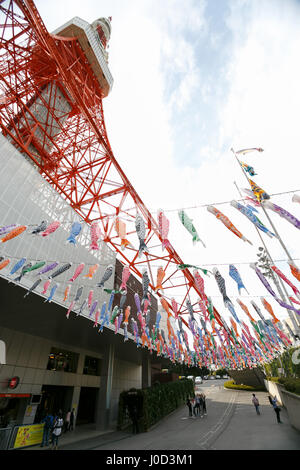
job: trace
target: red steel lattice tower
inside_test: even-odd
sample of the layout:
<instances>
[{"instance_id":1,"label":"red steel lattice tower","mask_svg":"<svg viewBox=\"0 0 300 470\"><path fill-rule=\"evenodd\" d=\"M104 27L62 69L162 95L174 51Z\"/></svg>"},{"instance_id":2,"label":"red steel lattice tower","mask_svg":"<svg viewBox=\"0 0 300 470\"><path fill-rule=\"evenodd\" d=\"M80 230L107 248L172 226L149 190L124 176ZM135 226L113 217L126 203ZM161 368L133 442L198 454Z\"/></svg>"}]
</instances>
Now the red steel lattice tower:
<instances>
[{"instance_id":1,"label":"red steel lattice tower","mask_svg":"<svg viewBox=\"0 0 300 470\"><path fill-rule=\"evenodd\" d=\"M110 35L110 19L101 18L90 25L79 18L74 18L52 34L48 32L32 0L1 0L0 4L1 24L0 80L0 124L3 135L34 165L41 174L69 203L85 222L99 221L104 239L119 256L123 263L129 265L131 272L142 278L141 267L147 265L151 288L155 289L157 264L165 270L164 291L170 307L170 297L180 291L179 312L182 316L187 313L186 300L190 299L193 306L197 305L197 300L201 294L189 269L179 270L183 262L171 244L162 252L161 237L157 222L145 206L114 156L106 132L102 101L111 89L113 82L107 63L108 56L106 48ZM143 218L147 227L145 240L149 252L138 257L138 244L135 229L135 217L138 212ZM126 219L126 237L132 244L123 250L114 226L117 217ZM215 318L222 328L226 324L218 312L214 309ZM200 314L199 306L194 311Z\"/></svg>"}]
</instances>

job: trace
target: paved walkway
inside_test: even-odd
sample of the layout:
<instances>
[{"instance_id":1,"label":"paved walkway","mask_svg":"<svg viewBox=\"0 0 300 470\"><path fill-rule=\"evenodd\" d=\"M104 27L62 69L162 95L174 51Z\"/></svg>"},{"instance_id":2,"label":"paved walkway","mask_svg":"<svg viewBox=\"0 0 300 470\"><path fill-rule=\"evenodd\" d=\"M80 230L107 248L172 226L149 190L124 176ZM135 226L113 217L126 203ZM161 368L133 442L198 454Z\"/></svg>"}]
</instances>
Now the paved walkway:
<instances>
[{"instance_id":1,"label":"paved walkway","mask_svg":"<svg viewBox=\"0 0 300 470\"><path fill-rule=\"evenodd\" d=\"M187 406L183 405L145 433L134 435L128 432L113 431L104 433L94 430L89 426L78 426L75 431L65 434L60 438L59 449L65 450L196 450L300 450L300 433L290 426L286 410L282 412L282 424L277 423L275 412L269 403L266 392L256 392L260 402L261 415L257 415L251 402L252 394L248 392L225 390L222 384L208 384L203 389L207 397L207 415L203 417L189 418ZM39 446L28 448L26 450L42 450Z\"/></svg>"}]
</instances>

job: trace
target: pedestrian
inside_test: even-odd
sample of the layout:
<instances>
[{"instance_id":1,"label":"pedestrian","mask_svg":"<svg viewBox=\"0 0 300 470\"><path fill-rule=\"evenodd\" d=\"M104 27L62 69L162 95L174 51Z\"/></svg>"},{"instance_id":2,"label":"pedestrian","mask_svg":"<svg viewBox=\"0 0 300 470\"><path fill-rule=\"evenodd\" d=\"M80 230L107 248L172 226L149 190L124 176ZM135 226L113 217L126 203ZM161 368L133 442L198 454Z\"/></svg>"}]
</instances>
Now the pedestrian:
<instances>
[{"instance_id":1,"label":"pedestrian","mask_svg":"<svg viewBox=\"0 0 300 470\"><path fill-rule=\"evenodd\" d=\"M277 403L277 397L275 396L272 400L272 404L274 408L274 409L278 406Z\"/></svg>"},{"instance_id":2,"label":"pedestrian","mask_svg":"<svg viewBox=\"0 0 300 470\"><path fill-rule=\"evenodd\" d=\"M52 449L58 450L58 442L60 435L61 435L64 422L63 418L62 417L62 413L60 410L59 412L55 418L54 420L52 434Z\"/></svg>"},{"instance_id":3,"label":"pedestrian","mask_svg":"<svg viewBox=\"0 0 300 470\"><path fill-rule=\"evenodd\" d=\"M257 414L260 415L259 405L259 401L253 392L252 396L253 394L252 403L254 404L256 411Z\"/></svg>"},{"instance_id":4,"label":"pedestrian","mask_svg":"<svg viewBox=\"0 0 300 470\"><path fill-rule=\"evenodd\" d=\"M186 405L188 406L189 410L189 417L192 417L192 406L191 402L189 398L187 398Z\"/></svg>"},{"instance_id":5,"label":"pedestrian","mask_svg":"<svg viewBox=\"0 0 300 470\"><path fill-rule=\"evenodd\" d=\"M206 397L204 393L202 394L203 406L202 404L203 408L203 411L204 415L207 415L206 404Z\"/></svg>"},{"instance_id":6,"label":"pedestrian","mask_svg":"<svg viewBox=\"0 0 300 470\"><path fill-rule=\"evenodd\" d=\"M52 414L50 412L46 411L45 417L42 419L41 423L44 423L43 436L41 447L50 445L49 444L49 439L53 425L54 418Z\"/></svg>"},{"instance_id":7,"label":"pedestrian","mask_svg":"<svg viewBox=\"0 0 300 470\"><path fill-rule=\"evenodd\" d=\"M200 396L196 395L195 400L194 410L194 414L195 416L199 415L200 409L200 402L199 397Z\"/></svg>"},{"instance_id":8,"label":"pedestrian","mask_svg":"<svg viewBox=\"0 0 300 470\"><path fill-rule=\"evenodd\" d=\"M273 406L273 402L271 397L269 394L268 398L271 405Z\"/></svg>"},{"instance_id":9,"label":"pedestrian","mask_svg":"<svg viewBox=\"0 0 300 470\"><path fill-rule=\"evenodd\" d=\"M203 394L200 394L199 399L199 407L200 417L203 418L204 412L204 405Z\"/></svg>"},{"instance_id":10,"label":"pedestrian","mask_svg":"<svg viewBox=\"0 0 300 470\"><path fill-rule=\"evenodd\" d=\"M282 423L281 419L280 421L280 415L281 409L277 404L275 408L274 406L274 410L276 414L277 420L278 423Z\"/></svg>"},{"instance_id":11,"label":"pedestrian","mask_svg":"<svg viewBox=\"0 0 300 470\"><path fill-rule=\"evenodd\" d=\"M75 413L75 409L73 408L71 412L70 419L70 431L74 429L74 425Z\"/></svg>"},{"instance_id":12,"label":"pedestrian","mask_svg":"<svg viewBox=\"0 0 300 470\"><path fill-rule=\"evenodd\" d=\"M70 408L66 414L65 421L65 427L64 431L65 433L69 431L70 429L70 423L71 411Z\"/></svg>"}]
</instances>

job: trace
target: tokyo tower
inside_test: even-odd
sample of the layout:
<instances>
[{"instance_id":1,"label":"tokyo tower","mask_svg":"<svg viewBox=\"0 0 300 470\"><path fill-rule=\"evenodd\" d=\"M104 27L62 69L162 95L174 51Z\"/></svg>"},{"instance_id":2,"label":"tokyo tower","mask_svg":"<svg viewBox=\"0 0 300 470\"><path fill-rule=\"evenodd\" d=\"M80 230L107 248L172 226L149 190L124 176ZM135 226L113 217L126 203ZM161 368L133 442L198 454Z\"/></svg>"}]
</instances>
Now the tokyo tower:
<instances>
[{"instance_id":1,"label":"tokyo tower","mask_svg":"<svg viewBox=\"0 0 300 470\"><path fill-rule=\"evenodd\" d=\"M108 66L107 46L111 32L110 19L101 18L90 24L76 17L50 34L32 0L0 0L1 28L0 77L0 124L3 135L29 160L58 193L62 195L87 224L99 221L103 239L136 276L142 278L142 267L147 267L150 280L149 288L155 290L156 284L157 266L161 266L166 274L163 281L164 295L173 316L171 299L174 295L178 304L178 312L187 327L184 317L188 312L185 302L189 299L196 313L202 315L197 301L202 295L189 268L179 269L183 262L171 244L162 251L162 239L158 223L146 207L113 154L106 132L102 101L112 89L113 79ZM137 214L141 215L146 226L145 242L149 251L139 257L138 241L135 229L135 219ZM122 250L120 238L116 230L116 220L123 221L126 226L126 238L131 244ZM227 328L225 321L214 307L214 316L221 328Z\"/></svg>"}]
</instances>

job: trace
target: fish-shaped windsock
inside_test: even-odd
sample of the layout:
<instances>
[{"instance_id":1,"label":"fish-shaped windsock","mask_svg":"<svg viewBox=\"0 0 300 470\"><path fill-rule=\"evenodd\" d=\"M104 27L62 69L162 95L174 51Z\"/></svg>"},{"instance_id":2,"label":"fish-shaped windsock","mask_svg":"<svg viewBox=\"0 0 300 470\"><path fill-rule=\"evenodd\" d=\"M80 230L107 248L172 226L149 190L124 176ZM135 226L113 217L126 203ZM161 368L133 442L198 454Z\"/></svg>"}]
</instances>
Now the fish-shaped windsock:
<instances>
[{"instance_id":1,"label":"fish-shaped windsock","mask_svg":"<svg viewBox=\"0 0 300 470\"><path fill-rule=\"evenodd\" d=\"M194 244L199 241L201 241L202 245L205 247L206 247L202 240L200 238L192 222L192 221L185 212L184 210L179 210L178 213L179 218L183 225L193 237L193 244Z\"/></svg>"},{"instance_id":2,"label":"fish-shaped windsock","mask_svg":"<svg viewBox=\"0 0 300 470\"><path fill-rule=\"evenodd\" d=\"M285 282L290 286L294 293L299 299L300 297L300 293L297 287L293 285L291 281L274 265L271 266L271 267L274 272Z\"/></svg>"},{"instance_id":3,"label":"fish-shaped windsock","mask_svg":"<svg viewBox=\"0 0 300 470\"><path fill-rule=\"evenodd\" d=\"M171 302L173 313L174 311L175 319L179 318L178 317L178 305L175 299L173 298L171 298Z\"/></svg>"},{"instance_id":4,"label":"fish-shaped windsock","mask_svg":"<svg viewBox=\"0 0 300 470\"><path fill-rule=\"evenodd\" d=\"M159 327L160 321L161 320L161 316L160 312L157 312L156 318L155 329L157 329L158 331Z\"/></svg>"},{"instance_id":5,"label":"fish-shaped windsock","mask_svg":"<svg viewBox=\"0 0 300 470\"><path fill-rule=\"evenodd\" d=\"M43 269L38 272L38 275L44 274L50 271L56 267L57 267L59 263L57 262L53 262L55 263L52 263L43 267Z\"/></svg>"},{"instance_id":6,"label":"fish-shaped windsock","mask_svg":"<svg viewBox=\"0 0 300 470\"><path fill-rule=\"evenodd\" d=\"M52 233L54 233L60 226L61 225L59 221L55 221L51 223L50 224L41 234L41 236L45 237Z\"/></svg>"},{"instance_id":7,"label":"fish-shaped windsock","mask_svg":"<svg viewBox=\"0 0 300 470\"><path fill-rule=\"evenodd\" d=\"M15 274L18 270L22 268L26 261L26 258L23 258L17 262L13 267L10 272L9 275L11 275Z\"/></svg>"},{"instance_id":8,"label":"fish-shaped windsock","mask_svg":"<svg viewBox=\"0 0 300 470\"><path fill-rule=\"evenodd\" d=\"M100 281L97 285L97 287L104 287L105 282L111 278L113 271L113 267L112 265L108 265Z\"/></svg>"},{"instance_id":9,"label":"fish-shaped windsock","mask_svg":"<svg viewBox=\"0 0 300 470\"><path fill-rule=\"evenodd\" d=\"M42 281L42 279L40 278L34 282L32 286L28 289L26 295L25 293L24 298L28 296L29 294L35 290Z\"/></svg>"},{"instance_id":10,"label":"fish-shaped windsock","mask_svg":"<svg viewBox=\"0 0 300 470\"><path fill-rule=\"evenodd\" d=\"M27 228L27 226L23 225L24 226L20 226L12 230L8 233L2 238L0 239L0 243L3 243L8 241L18 236L24 232Z\"/></svg>"},{"instance_id":11,"label":"fish-shaped windsock","mask_svg":"<svg viewBox=\"0 0 300 470\"><path fill-rule=\"evenodd\" d=\"M123 290L127 292L127 282L130 276L130 271L129 266L125 265L123 268L122 275L122 282L120 286L120 291L124 291Z\"/></svg>"},{"instance_id":12,"label":"fish-shaped windsock","mask_svg":"<svg viewBox=\"0 0 300 470\"><path fill-rule=\"evenodd\" d=\"M127 306L125 312L125 316L124 321L123 323L128 325L128 321L131 311L131 307L129 306Z\"/></svg>"},{"instance_id":13,"label":"fish-shaped windsock","mask_svg":"<svg viewBox=\"0 0 300 470\"><path fill-rule=\"evenodd\" d=\"M148 289L150 281L148 274L146 269L144 269L142 276L142 283L143 295L141 303L142 306L144 303L146 299L147 301L148 295Z\"/></svg>"},{"instance_id":14,"label":"fish-shaped windsock","mask_svg":"<svg viewBox=\"0 0 300 470\"><path fill-rule=\"evenodd\" d=\"M117 306L115 306L113 310L111 315L110 322L112 324L114 323L115 319L117 316L119 312L119 307Z\"/></svg>"},{"instance_id":15,"label":"fish-shaped windsock","mask_svg":"<svg viewBox=\"0 0 300 470\"><path fill-rule=\"evenodd\" d=\"M75 303L78 302L82 294L83 290L83 286L80 286L77 290L76 295L74 301Z\"/></svg>"},{"instance_id":16,"label":"fish-shaped windsock","mask_svg":"<svg viewBox=\"0 0 300 470\"><path fill-rule=\"evenodd\" d=\"M46 220L44 220L30 233L35 234L37 234L46 230L48 223Z\"/></svg>"},{"instance_id":17,"label":"fish-shaped windsock","mask_svg":"<svg viewBox=\"0 0 300 470\"><path fill-rule=\"evenodd\" d=\"M207 206L207 210L214 215L218 219L233 233L239 238L247 242L252 245L251 241L248 240L232 223L229 218L213 206Z\"/></svg>"},{"instance_id":18,"label":"fish-shaped windsock","mask_svg":"<svg viewBox=\"0 0 300 470\"><path fill-rule=\"evenodd\" d=\"M294 194L292 198L292 202L295 202L300 203L300 195L296 194Z\"/></svg>"},{"instance_id":19,"label":"fish-shaped windsock","mask_svg":"<svg viewBox=\"0 0 300 470\"><path fill-rule=\"evenodd\" d=\"M258 277L262 283L268 291L273 297L283 308L294 311L299 315L300 315L300 310L295 309L293 306L288 304L277 297L271 286L265 277L262 273L257 267L254 263L251 263L250 266L256 273Z\"/></svg>"},{"instance_id":20,"label":"fish-shaped windsock","mask_svg":"<svg viewBox=\"0 0 300 470\"><path fill-rule=\"evenodd\" d=\"M51 303L52 300L56 290L57 290L57 289L59 285L60 284L55 284L51 289L49 297L43 302L47 302Z\"/></svg>"},{"instance_id":21,"label":"fish-shaped windsock","mask_svg":"<svg viewBox=\"0 0 300 470\"><path fill-rule=\"evenodd\" d=\"M232 315L239 324L240 322L240 321L235 311L233 304L231 302L227 304L227 307Z\"/></svg>"},{"instance_id":22,"label":"fish-shaped windsock","mask_svg":"<svg viewBox=\"0 0 300 470\"><path fill-rule=\"evenodd\" d=\"M52 279L60 275L69 269L73 265L70 263L66 263L66 264L62 266L49 276L48 275L48 279Z\"/></svg>"},{"instance_id":23,"label":"fish-shaped windsock","mask_svg":"<svg viewBox=\"0 0 300 470\"><path fill-rule=\"evenodd\" d=\"M121 296L120 303L119 307L121 311L122 310L124 306L127 296L127 292L123 293Z\"/></svg>"},{"instance_id":24,"label":"fish-shaped windsock","mask_svg":"<svg viewBox=\"0 0 300 470\"><path fill-rule=\"evenodd\" d=\"M250 178L249 180L251 187L252 192L258 201L259 202L265 201L271 198L270 197L262 188L261 188L253 181Z\"/></svg>"},{"instance_id":25,"label":"fish-shaped windsock","mask_svg":"<svg viewBox=\"0 0 300 470\"><path fill-rule=\"evenodd\" d=\"M28 272L28 270L32 265L32 263L30 262L23 267L20 275L13 280L16 282L20 282L20 281L24 275Z\"/></svg>"},{"instance_id":26,"label":"fish-shaped windsock","mask_svg":"<svg viewBox=\"0 0 300 470\"><path fill-rule=\"evenodd\" d=\"M115 294L116 293L112 292L109 300L108 307L108 312L110 312L112 308L114 298Z\"/></svg>"},{"instance_id":27,"label":"fish-shaped windsock","mask_svg":"<svg viewBox=\"0 0 300 470\"><path fill-rule=\"evenodd\" d=\"M115 229L117 233L121 240L121 249L123 250L128 247L127 246L131 245L129 241L126 238L126 225L121 219L117 217L115 221Z\"/></svg>"},{"instance_id":28,"label":"fish-shaped windsock","mask_svg":"<svg viewBox=\"0 0 300 470\"><path fill-rule=\"evenodd\" d=\"M91 243L89 249L92 250L99 250L99 248L98 241L101 235L101 232L100 227L98 222L94 221L95 222L92 222L90 229Z\"/></svg>"},{"instance_id":29,"label":"fish-shaped windsock","mask_svg":"<svg viewBox=\"0 0 300 470\"><path fill-rule=\"evenodd\" d=\"M74 282L77 278L82 272L85 266L84 262L83 264L82 262L76 269L73 276L69 279L69 282Z\"/></svg>"},{"instance_id":30,"label":"fish-shaped windsock","mask_svg":"<svg viewBox=\"0 0 300 470\"><path fill-rule=\"evenodd\" d=\"M31 266L27 271L27 272L31 272L37 269L39 269L45 265L46 263L43 261L39 262L38 262Z\"/></svg>"},{"instance_id":31,"label":"fish-shaped windsock","mask_svg":"<svg viewBox=\"0 0 300 470\"><path fill-rule=\"evenodd\" d=\"M162 248L163 250L167 247L171 245L168 239L169 227L169 221L162 210L160 208L158 211L158 221L159 231L162 241Z\"/></svg>"},{"instance_id":32,"label":"fish-shaped windsock","mask_svg":"<svg viewBox=\"0 0 300 470\"><path fill-rule=\"evenodd\" d=\"M137 309L137 313L141 312L141 307L140 298L138 294L136 293L135 292L134 297L135 302Z\"/></svg>"},{"instance_id":33,"label":"fish-shaped windsock","mask_svg":"<svg viewBox=\"0 0 300 470\"><path fill-rule=\"evenodd\" d=\"M232 303L229 297L227 296L226 291L225 281L223 277L221 275L217 268L213 268L213 273L217 283L218 287L223 298L224 304L227 308L228 304Z\"/></svg>"},{"instance_id":34,"label":"fish-shaped windsock","mask_svg":"<svg viewBox=\"0 0 300 470\"><path fill-rule=\"evenodd\" d=\"M236 201L231 201L231 205L241 212L244 215L260 230L267 234L270 238L276 237L276 235L267 228L258 218L253 212L254 209L249 207L250 206L244 206Z\"/></svg>"},{"instance_id":35,"label":"fish-shaped windsock","mask_svg":"<svg viewBox=\"0 0 300 470\"><path fill-rule=\"evenodd\" d=\"M42 295L45 295L47 291L49 286L50 286L51 282L51 280L47 280L44 284L43 288Z\"/></svg>"},{"instance_id":36,"label":"fish-shaped windsock","mask_svg":"<svg viewBox=\"0 0 300 470\"><path fill-rule=\"evenodd\" d=\"M91 290L90 289L88 296L88 306L90 309L92 302L93 296L93 292L95 291Z\"/></svg>"},{"instance_id":37,"label":"fish-shaped windsock","mask_svg":"<svg viewBox=\"0 0 300 470\"><path fill-rule=\"evenodd\" d=\"M288 262L292 275L300 282L300 271L293 262Z\"/></svg>"},{"instance_id":38,"label":"fish-shaped windsock","mask_svg":"<svg viewBox=\"0 0 300 470\"><path fill-rule=\"evenodd\" d=\"M65 287L63 302L64 300L64 302L68 299L71 287L71 285L67 285L66 289Z\"/></svg>"},{"instance_id":39,"label":"fish-shaped windsock","mask_svg":"<svg viewBox=\"0 0 300 470\"><path fill-rule=\"evenodd\" d=\"M275 323L278 323L279 321L277 317L276 317L274 312L273 311L272 307L262 296L260 299L263 305L267 311L273 318Z\"/></svg>"},{"instance_id":40,"label":"fish-shaped windsock","mask_svg":"<svg viewBox=\"0 0 300 470\"><path fill-rule=\"evenodd\" d=\"M91 317L96 309L98 304L98 301L94 301L92 306L90 310L89 317Z\"/></svg>"},{"instance_id":41,"label":"fish-shaped windsock","mask_svg":"<svg viewBox=\"0 0 300 470\"><path fill-rule=\"evenodd\" d=\"M68 242L74 245L76 244L76 238L80 233L82 229L82 227L80 223L78 222L74 222L71 227L71 229L69 237L67 238L67 242Z\"/></svg>"},{"instance_id":42,"label":"fish-shaped windsock","mask_svg":"<svg viewBox=\"0 0 300 470\"><path fill-rule=\"evenodd\" d=\"M188 309L190 316L193 322L194 321L195 321L193 308L190 301L188 299L186 302L187 311Z\"/></svg>"},{"instance_id":43,"label":"fish-shaped windsock","mask_svg":"<svg viewBox=\"0 0 300 470\"><path fill-rule=\"evenodd\" d=\"M268 208L269 209L278 214L278 215L286 220L293 225L298 229L300 229L300 221L294 216L286 210L270 201L264 201L263 203L264 207Z\"/></svg>"},{"instance_id":44,"label":"fish-shaped windsock","mask_svg":"<svg viewBox=\"0 0 300 470\"><path fill-rule=\"evenodd\" d=\"M165 298L161 297L160 300L160 302L165 311L166 311L168 318L171 316L171 311L170 313L169 305Z\"/></svg>"},{"instance_id":45,"label":"fish-shaped windsock","mask_svg":"<svg viewBox=\"0 0 300 470\"><path fill-rule=\"evenodd\" d=\"M16 224L9 224L11 225L4 226L0 228L0 235L2 235L6 234L6 233L11 231L12 229L16 227Z\"/></svg>"},{"instance_id":46,"label":"fish-shaped windsock","mask_svg":"<svg viewBox=\"0 0 300 470\"><path fill-rule=\"evenodd\" d=\"M245 172L249 173L252 177L258 174L255 173L255 172L253 167L243 162L240 162L241 165Z\"/></svg>"},{"instance_id":47,"label":"fish-shaped windsock","mask_svg":"<svg viewBox=\"0 0 300 470\"><path fill-rule=\"evenodd\" d=\"M135 223L136 231L140 244L139 246L138 257L142 257L141 256L143 252L147 253L148 249L145 243L146 230L144 221L141 215L137 214L136 216Z\"/></svg>"},{"instance_id":48,"label":"fish-shaped windsock","mask_svg":"<svg viewBox=\"0 0 300 470\"><path fill-rule=\"evenodd\" d=\"M194 269L193 271L194 281L195 279L195 284L198 289L199 290L201 295L205 298L204 285L204 281L199 272L197 269Z\"/></svg>"},{"instance_id":49,"label":"fish-shaped windsock","mask_svg":"<svg viewBox=\"0 0 300 470\"><path fill-rule=\"evenodd\" d=\"M238 155L242 155L240 154L244 155L251 152L256 151L261 152L265 151L261 148L249 148L245 149L239 150L235 152L237 156ZM234 150L232 149L231 149L232 151Z\"/></svg>"},{"instance_id":50,"label":"fish-shaped windsock","mask_svg":"<svg viewBox=\"0 0 300 470\"><path fill-rule=\"evenodd\" d=\"M10 261L9 257L8 259L2 260L0 263L0 270L4 269L10 262Z\"/></svg>"},{"instance_id":51,"label":"fish-shaped windsock","mask_svg":"<svg viewBox=\"0 0 300 470\"><path fill-rule=\"evenodd\" d=\"M87 299L85 299L83 303L81 305L77 314L77 316L83 315L82 314L84 311L87 305Z\"/></svg>"},{"instance_id":52,"label":"fish-shaped windsock","mask_svg":"<svg viewBox=\"0 0 300 470\"><path fill-rule=\"evenodd\" d=\"M157 283L155 288L155 292L157 292L159 290L163 291L164 290L162 284L162 282L165 276L165 272L162 266L161 265L158 269L157 274Z\"/></svg>"},{"instance_id":53,"label":"fish-shaped windsock","mask_svg":"<svg viewBox=\"0 0 300 470\"><path fill-rule=\"evenodd\" d=\"M229 274L232 278L237 284L239 294L241 293L241 289L244 288L248 294L249 294L247 290L244 285L240 275L237 269L234 265L230 264L229 267Z\"/></svg>"},{"instance_id":54,"label":"fish-shaped windsock","mask_svg":"<svg viewBox=\"0 0 300 470\"><path fill-rule=\"evenodd\" d=\"M88 274L87 274L82 277L92 279L93 277L93 276L99 267L99 264L96 264L92 266L89 269L89 270Z\"/></svg>"}]
</instances>

